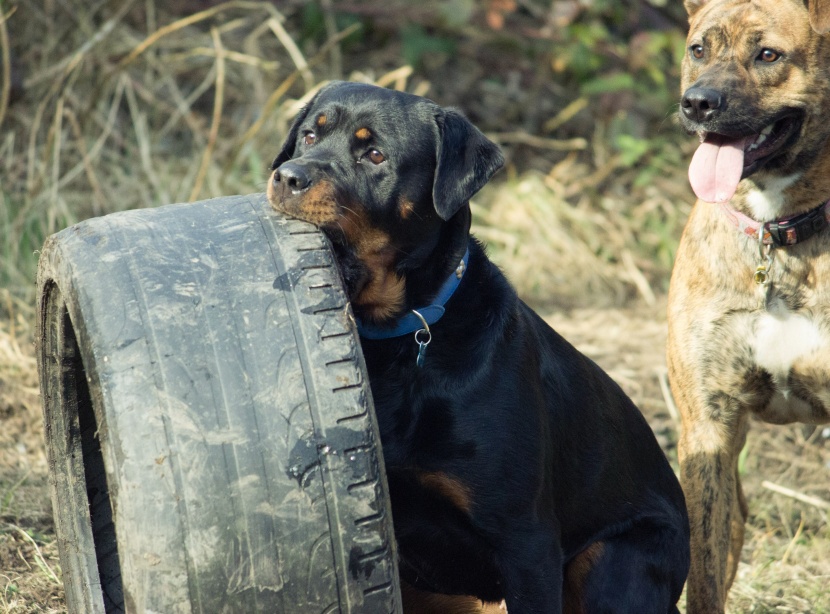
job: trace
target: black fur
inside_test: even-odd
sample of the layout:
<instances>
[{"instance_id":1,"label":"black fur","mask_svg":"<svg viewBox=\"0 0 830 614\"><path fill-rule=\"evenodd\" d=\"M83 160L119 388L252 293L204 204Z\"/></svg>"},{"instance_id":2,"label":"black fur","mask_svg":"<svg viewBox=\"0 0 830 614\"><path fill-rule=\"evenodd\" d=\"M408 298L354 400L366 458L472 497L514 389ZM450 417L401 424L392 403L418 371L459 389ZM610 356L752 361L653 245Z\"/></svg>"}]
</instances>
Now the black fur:
<instances>
[{"instance_id":1,"label":"black fur","mask_svg":"<svg viewBox=\"0 0 830 614\"><path fill-rule=\"evenodd\" d=\"M324 89L300 114L274 166L276 173L269 194L275 207L308 219L305 191L286 191L281 170L299 164L314 181L331 183L339 217L320 224L335 244L352 299L358 300L373 267L359 261L356 246L362 236L348 229L353 214L390 237L394 250L388 265L405 283L405 301L378 324L390 323L412 308L428 304L470 244L469 269L435 325L423 368L416 367L417 346L411 335L383 340L362 339L387 467L403 579L417 588L436 593L474 595L488 601L506 600L509 614L518 614L565 611L652 613L674 612L689 566L689 530L682 491L648 424L627 396L598 366L575 349L520 300L499 269L488 260L481 245L469 235L469 199L503 163L500 151L457 111L444 109L425 99L364 85L336 83ZM385 167L354 162L362 150L355 145L354 132L366 125L377 138L370 144L386 156ZM402 216L399 205L401 194L415 205L410 215ZM595 557L577 562L582 552L596 543ZM307 131L315 131L317 141L309 146L302 141ZM325 125L314 127L321 113L326 115ZM436 475L445 487L435 488Z\"/></svg>"}]
</instances>

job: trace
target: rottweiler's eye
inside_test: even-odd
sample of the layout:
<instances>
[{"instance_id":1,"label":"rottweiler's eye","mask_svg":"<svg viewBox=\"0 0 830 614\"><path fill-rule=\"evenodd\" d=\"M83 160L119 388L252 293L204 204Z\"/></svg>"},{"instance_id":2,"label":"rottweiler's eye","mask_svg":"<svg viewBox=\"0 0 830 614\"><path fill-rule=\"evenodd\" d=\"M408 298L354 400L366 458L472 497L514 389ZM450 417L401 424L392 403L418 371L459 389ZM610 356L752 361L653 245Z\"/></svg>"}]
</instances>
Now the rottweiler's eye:
<instances>
[{"instance_id":1,"label":"rottweiler's eye","mask_svg":"<svg viewBox=\"0 0 830 614\"><path fill-rule=\"evenodd\" d=\"M368 159L374 164L378 165L385 161L385 156L381 152L376 149L371 149L367 154Z\"/></svg>"},{"instance_id":2,"label":"rottweiler's eye","mask_svg":"<svg viewBox=\"0 0 830 614\"><path fill-rule=\"evenodd\" d=\"M695 59L699 59L703 58L704 54L704 47L699 44L695 44L690 47L690 51L692 55Z\"/></svg>"},{"instance_id":3,"label":"rottweiler's eye","mask_svg":"<svg viewBox=\"0 0 830 614\"><path fill-rule=\"evenodd\" d=\"M313 132L307 132L304 137L304 143L307 145L313 145L316 141L316 134Z\"/></svg>"},{"instance_id":4,"label":"rottweiler's eye","mask_svg":"<svg viewBox=\"0 0 830 614\"><path fill-rule=\"evenodd\" d=\"M762 49L757 59L767 63L772 63L776 61L781 57L780 53L772 49L764 48L766 49Z\"/></svg>"}]
</instances>

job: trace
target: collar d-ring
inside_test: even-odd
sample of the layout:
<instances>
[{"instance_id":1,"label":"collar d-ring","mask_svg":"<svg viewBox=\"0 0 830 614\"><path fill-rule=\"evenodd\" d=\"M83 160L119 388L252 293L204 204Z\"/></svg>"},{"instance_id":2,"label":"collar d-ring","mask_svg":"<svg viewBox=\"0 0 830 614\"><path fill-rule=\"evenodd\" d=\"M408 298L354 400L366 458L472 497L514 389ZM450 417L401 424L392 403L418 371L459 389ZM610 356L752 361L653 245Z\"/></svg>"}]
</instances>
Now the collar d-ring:
<instances>
[{"instance_id":1,"label":"collar d-ring","mask_svg":"<svg viewBox=\"0 0 830 614\"><path fill-rule=\"evenodd\" d=\"M427 345L431 342L431 332L428 323L421 313L416 310L410 310L421 322L424 327L414 332L414 338L418 346L418 354L416 360L416 365L419 367L423 367Z\"/></svg>"}]
</instances>

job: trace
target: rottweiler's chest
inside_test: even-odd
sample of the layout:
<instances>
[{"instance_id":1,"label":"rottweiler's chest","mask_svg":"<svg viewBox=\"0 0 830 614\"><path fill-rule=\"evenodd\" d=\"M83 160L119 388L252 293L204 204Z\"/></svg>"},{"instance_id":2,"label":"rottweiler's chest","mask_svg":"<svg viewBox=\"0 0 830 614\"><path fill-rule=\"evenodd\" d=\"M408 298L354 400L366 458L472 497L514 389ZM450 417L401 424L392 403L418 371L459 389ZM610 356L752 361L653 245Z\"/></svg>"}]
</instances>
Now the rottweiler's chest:
<instances>
[{"instance_id":1,"label":"rottweiler's chest","mask_svg":"<svg viewBox=\"0 0 830 614\"><path fill-rule=\"evenodd\" d=\"M399 548L401 574L410 584L427 591L451 594L472 594L495 601L501 600L500 575L495 566L493 549L471 518L472 493L468 486L451 474L414 468L390 468L388 475L395 533Z\"/></svg>"}]
</instances>

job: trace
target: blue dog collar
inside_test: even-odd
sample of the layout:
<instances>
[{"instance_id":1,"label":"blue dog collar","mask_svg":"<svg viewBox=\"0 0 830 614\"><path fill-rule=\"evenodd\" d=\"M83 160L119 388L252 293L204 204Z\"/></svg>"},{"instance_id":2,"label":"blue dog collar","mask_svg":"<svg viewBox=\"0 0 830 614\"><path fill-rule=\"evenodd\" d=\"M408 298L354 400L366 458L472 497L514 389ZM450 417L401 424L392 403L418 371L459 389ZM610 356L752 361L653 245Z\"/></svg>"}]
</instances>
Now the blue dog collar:
<instances>
[{"instance_id":1,"label":"blue dog collar","mask_svg":"<svg viewBox=\"0 0 830 614\"><path fill-rule=\"evenodd\" d=\"M385 339L397 337L424 330L429 334L428 325L436 323L443 316L445 311L444 306L457 289L466 271L469 258L469 247L458 266L450 275L441 287L432 304L415 310L400 318L394 327L383 327L367 324L356 318L357 327L359 335L366 339Z\"/></svg>"}]
</instances>

